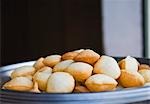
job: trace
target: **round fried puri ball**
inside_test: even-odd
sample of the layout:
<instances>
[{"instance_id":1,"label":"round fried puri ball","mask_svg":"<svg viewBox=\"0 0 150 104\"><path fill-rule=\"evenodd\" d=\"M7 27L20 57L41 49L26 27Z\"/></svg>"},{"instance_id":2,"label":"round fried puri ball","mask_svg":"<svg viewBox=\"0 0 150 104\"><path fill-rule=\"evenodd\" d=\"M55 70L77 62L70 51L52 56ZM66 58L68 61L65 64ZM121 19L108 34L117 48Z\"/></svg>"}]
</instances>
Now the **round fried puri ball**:
<instances>
[{"instance_id":1,"label":"round fried puri ball","mask_svg":"<svg viewBox=\"0 0 150 104\"><path fill-rule=\"evenodd\" d=\"M43 61L43 62L46 66L53 67L54 66L61 61L61 56L59 55L49 55L51 56L47 56Z\"/></svg>"},{"instance_id":2,"label":"round fried puri ball","mask_svg":"<svg viewBox=\"0 0 150 104\"><path fill-rule=\"evenodd\" d=\"M62 60L73 60L75 56L76 56L80 53L76 52L68 52L62 55Z\"/></svg>"},{"instance_id":3,"label":"round fried puri ball","mask_svg":"<svg viewBox=\"0 0 150 104\"><path fill-rule=\"evenodd\" d=\"M46 92L51 93L71 93L73 90L75 86L75 81L73 77L73 75L72 77L69 73L63 72L56 72L52 74L49 78L47 83L47 87Z\"/></svg>"},{"instance_id":4,"label":"round fried puri ball","mask_svg":"<svg viewBox=\"0 0 150 104\"><path fill-rule=\"evenodd\" d=\"M43 57L39 58L34 64L33 67L37 68L35 69L38 70L45 66L43 63L44 58Z\"/></svg>"},{"instance_id":5,"label":"round fried puri ball","mask_svg":"<svg viewBox=\"0 0 150 104\"><path fill-rule=\"evenodd\" d=\"M33 85L33 83L29 78L25 77L16 77L6 83L4 84L3 88L6 89L10 90L23 91L30 91L32 89Z\"/></svg>"},{"instance_id":6,"label":"round fried puri ball","mask_svg":"<svg viewBox=\"0 0 150 104\"><path fill-rule=\"evenodd\" d=\"M114 90L116 88L117 84L118 84L116 80L111 77L104 74L96 74L91 76L86 80L85 84L88 89L92 92L94 92L107 91Z\"/></svg>"},{"instance_id":7,"label":"round fried puri ball","mask_svg":"<svg viewBox=\"0 0 150 104\"><path fill-rule=\"evenodd\" d=\"M47 82L49 77L52 73L52 68L48 67L44 67L42 68L38 71L37 71L33 77L33 80L37 82L40 90L45 91L47 86Z\"/></svg>"},{"instance_id":8,"label":"round fried puri ball","mask_svg":"<svg viewBox=\"0 0 150 104\"><path fill-rule=\"evenodd\" d=\"M76 61L88 63L92 65L100 58L100 55L92 50L88 49L87 49L83 51L78 54L74 59Z\"/></svg>"},{"instance_id":9,"label":"round fried puri ball","mask_svg":"<svg viewBox=\"0 0 150 104\"><path fill-rule=\"evenodd\" d=\"M145 69L150 70L150 66L146 64L142 64L140 65L139 66L139 70Z\"/></svg>"},{"instance_id":10,"label":"round fried puri ball","mask_svg":"<svg viewBox=\"0 0 150 104\"><path fill-rule=\"evenodd\" d=\"M80 49L78 50L77 50L65 53L62 55L62 60L73 60L78 54L84 50L85 49Z\"/></svg>"},{"instance_id":11,"label":"round fried puri ball","mask_svg":"<svg viewBox=\"0 0 150 104\"><path fill-rule=\"evenodd\" d=\"M63 61L62 61L54 66L53 68L53 72L61 72L65 71L65 70L70 64L74 62L73 60L65 60Z\"/></svg>"},{"instance_id":12,"label":"round fried puri ball","mask_svg":"<svg viewBox=\"0 0 150 104\"><path fill-rule=\"evenodd\" d=\"M65 71L69 73L74 77L76 81L83 82L89 77L93 74L92 73L93 67L89 64L82 62L74 62L76 63L72 63Z\"/></svg>"},{"instance_id":13,"label":"round fried puri ball","mask_svg":"<svg viewBox=\"0 0 150 104\"><path fill-rule=\"evenodd\" d=\"M145 82L143 76L141 75L137 72L132 72L125 70L121 70L121 75L118 80L120 85L126 88L132 87L136 87L143 86Z\"/></svg>"},{"instance_id":14,"label":"round fried puri ball","mask_svg":"<svg viewBox=\"0 0 150 104\"><path fill-rule=\"evenodd\" d=\"M146 83L150 82L150 70L148 69L140 69L138 72L143 76Z\"/></svg>"},{"instance_id":15,"label":"round fried puri ball","mask_svg":"<svg viewBox=\"0 0 150 104\"><path fill-rule=\"evenodd\" d=\"M109 76L110 76L115 79L119 78L120 74L121 74L120 69L116 60L113 58L112 57L103 55L104 56L101 56L99 60L95 63L93 72L97 74L105 74Z\"/></svg>"},{"instance_id":16,"label":"round fried puri ball","mask_svg":"<svg viewBox=\"0 0 150 104\"><path fill-rule=\"evenodd\" d=\"M129 71L134 72L138 71L139 62L134 58L130 56L128 56L124 59L123 59L120 61L118 63L121 69L123 69Z\"/></svg>"},{"instance_id":17,"label":"round fried puri ball","mask_svg":"<svg viewBox=\"0 0 150 104\"><path fill-rule=\"evenodd\" d=\"M23 67L16 68L11 74L11 78L12 78L23 76L30 76L31 75L32 76L36 71L36 69L32 66L21 66Z\"/></svg>"}]
</instances>

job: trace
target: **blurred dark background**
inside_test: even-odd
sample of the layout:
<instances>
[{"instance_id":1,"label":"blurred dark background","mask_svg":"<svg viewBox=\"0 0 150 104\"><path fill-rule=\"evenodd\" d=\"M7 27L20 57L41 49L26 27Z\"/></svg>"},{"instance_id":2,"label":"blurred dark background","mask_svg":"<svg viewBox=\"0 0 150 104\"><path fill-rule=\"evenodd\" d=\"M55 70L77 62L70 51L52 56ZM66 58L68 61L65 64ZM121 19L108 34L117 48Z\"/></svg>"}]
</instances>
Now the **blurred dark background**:
<instances>
[{"instance_id":1,"label":"blurred dark background","mask_svg":"<svg viewBox=\"0 0 150 104\"><path fill-rule=\"evenodd\" d=\"M52 54L61 54L66 51L82 48L91 48L100 53L103 53L102 35L101 20L101 3L99 0L95 0L91 2L91 0L35 0L2 0L3 11L3 15L2 20L3 18L2 49L2 64L9 64L14 62L18 62L28 60L33 60L38 57L47 55ZM98 37L101 40L97 40Z\"/></svg>"},{"instance_id":2,"label":"blurred dark background","mask_svg":"<svg viewBox=\"0 0 150 104\"><path fill-rule=\"evenodd\" d=\"M143 56L143 46L142 48L143 40L143 35L142 28L143 30L142 9L142 0L123 0L122 2L118 0L1 0L2 12L2 29L1 27L2 32L1 41L2 45L1 50L1 65L4 65L21 62L32 60L34 60L42 56L46 56L52 54L62 54L67 51L82 48L90 48L94 50L100 54L117 55L123 56L129 54L137 56ZM132 48L137 45L139 47Z\"/></svg>"}]
</instances>

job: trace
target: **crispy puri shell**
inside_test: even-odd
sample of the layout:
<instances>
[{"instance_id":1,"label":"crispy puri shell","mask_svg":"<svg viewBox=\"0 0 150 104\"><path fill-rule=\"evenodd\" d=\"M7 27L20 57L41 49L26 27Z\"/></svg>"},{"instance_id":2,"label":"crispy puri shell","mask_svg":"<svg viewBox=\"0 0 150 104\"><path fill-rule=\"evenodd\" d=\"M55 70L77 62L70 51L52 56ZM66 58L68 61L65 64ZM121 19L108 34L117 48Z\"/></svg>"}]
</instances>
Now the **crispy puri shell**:
<instances>
[{"instance_id":1,"label":"crispy puri shell","mask_svg":"<svg viewBox=\"0 0 150 104\"><path fill-rule=\"evenodd\" d=\"M104 56L101 56L99 60L95 63L93 72L97 74L105 74L115 79L117 79L120 75L121 74L120 69L116 60L113 58L112 57L103 55Z\"/></svg>"},{"instance_id":2,"label":"crispy puri shell","mask_svg":"<svg viewBox=\"0 0 150 104\"><path fill-rule=\"evenodd\" d=\"M130 72L125 70L121 70L121 75L118 80L121 85L122 86L127 88L130 87L136 87L143 86L145 82L143 76L142 78L142 74L141 76L138 72Z\"/></svg>"},{"instance_id":3,"label":"crispy puri shell","mask_svg":"<svg viewBox=\"0 0 150 104\"><path fill-rule=\"evenodd\" d=\"M45 66L43 63L44 58L42 57L38 59L33 66L37 69L36 70L40 69Z\"/></svg>"},{"instance_id":4,"label":"crispy puri shell","mask_svg":"<svg viewBox=\"0 0 150 104\"><path fill-rule=\"evenodd\" d=\"M47 56L43 61L43 62L46 66L53 67L54 66L61 61L61 56L59 55L49 55L51 56Z\"/></svg>"},{"instance_id":5,"label":"crispy puri shell","mask_svg":"<svg viewBox=\"0 0 150 104\"><path fill-rule=\"evenodd\" d=\"M34 67L30 66L24 66L20 67L14 70L11 74L11 78L13 78L23 76L30 76L31 74L31 76L35 73L36 69Z\"/></svg>"},{"instance_id":6,"label":"crispy puri shell","mask_svg":"<svg viewBox=\"0 0 150 104\"><path fill-rule=\"evenodd\" d=\"M76 52L68 52L62 55L62 60L72 60L80 53Z\"/></svg>"},{"instance_id":7,"label":"crispy puri shell","mask_svg":"<svg viewBox=\"0 0 150 104\"><path fill-rule=\"evenodd\" d=\"M73 90L75 85L75 81L73 77L68 73L64 72L56 72L52 74L49 78L47 84L47 88L46 92L51 93L71 93Z\"/></svg>"},{"instance_id":8,"label":"crispy puri shell","mask_svg":"<svg viewBox=\"0 0 150 104\"><path fill-rule=\"evenodd\" d=\"M91 76L93 68L92 66L86 63L82 62L74 62L76 63L72 63L65 71L69 73L74 77L76 81L83 82L89 77Z\"/></svg>"},{"instance_id":9,"label":"crispy puri shell","mask_svg":"<svg viewBox=\"0 0 150 104\"><path fill-rule=\"evenodd\" d=\"M94 83L90 84L86 84L87 88L92 92L97 92L106 91L110 91L115 89L116 87L116 85L114 84L99 84Z\"/></svg>"},{"instance_id":10,"label":"crispy puri shell","mask_svg":"<svg viewBox=\"0 0 150 104\"><path fill-rule=\"evenodd\" d=\"M146 83L150 82L150 70L148 69L140 69L138 72L143 76Z\"/></svg>"},{"instance_id":11,"label":"crispy puri shell","mask_svg":"<svg viewBox=\"0 0 150 104\"><path fill-rule=\"evenodd\" d=\"M68 66L74 62L73 60L66 60L62 61L54 66L53 71L54 72L61 72L65 71Z\"/></svg>"},{"instance_id":12,"label":"crispy puri shell","mask_svg":"<svg viewBox=\"0 0 150 104\"><path fill-rule=\"evenodd\" d=\"M5 83L3 87L6 89L20 91L28 91L32 89L33 85L32 81L29 79L25 77L16 77L14 78L6 83Z\"/></svg>"},{"instance_id":13,"label":"crispy puri shell","mask_svg":"<svg viewBox=\"0 0 150 104\"><path fill-rule=\"evenodd\" d=\"M84 49L80 49L78 50L77 50L65 53L62 55L62 60L73 60L80 52L84 51Z\"/></svg>"},{"instance_id":14,"label":"crispy puri shell","mask_svg":"<svg viewBox=\"0 0 150 104\"><path fill-rule=\"evenodd\" d=\"M33 75L33 80L38 83L38 86L40 90L45 91L47 86L47 82L49 77L52 73L52 69L49 67L43 67L43 68L36 72L34 76Z\"/></svg>"},{"instance_id":15,"label":"crispy puri shell","mask_svg":"<svg viewBox=\"0 0 150 104\"><path fill-rule=\"evenodd\" d=\"M150 66L146 64L142 64L140 65L139 66L139 70L145 69L150 70Z\"/></svg>"},{"instance_id":16,"label":"crispy puri shell","mask_svg":"<svg viewBox=\"0 0 150 104\"><path fill-rule=\"evenodd\" d=\"M107 91L114 90L115 89L117 85L117 81L113 79L113 78L103 74L96 74L94 75L93 75L86 80L85 84L88 89L92 92L94 92Z\"/></svg>"},{"instance_id":17,"label":"crispy puri shell","mask_svg":"<svg viewBox=\"0 0 150 104\"><path fill-rule=\"evenodd\" d=\"M78 54L74 59L76 61L84 62L88 63L92 65L100 58L100 55L92 50L88 49L87 49L83 51Z\"/></svg>"},{"instance_id":18,"label":"crispy puri shell","mask_svg":"<svg viewBox=\"0 0 150 104\"><path fill-rule=\"evenodd\" d=\"M125 59L122 59L122 60L118 62L118 64L120 68L121 69L125 69Z\"/></svg>"},{"instance_id":19,"label":"crispy puri shell","mask_svg":"<svg viewBox=\"0 0 150 104\"><path fill-rule=\"evenodd\" d=\"M126 70L131 72L135 72L138 71L139 62L134 58L130 56L128 56L124 59L123 59L120 61L118 63L120 67L120 69Z\"/></svg>"}]
</instances>

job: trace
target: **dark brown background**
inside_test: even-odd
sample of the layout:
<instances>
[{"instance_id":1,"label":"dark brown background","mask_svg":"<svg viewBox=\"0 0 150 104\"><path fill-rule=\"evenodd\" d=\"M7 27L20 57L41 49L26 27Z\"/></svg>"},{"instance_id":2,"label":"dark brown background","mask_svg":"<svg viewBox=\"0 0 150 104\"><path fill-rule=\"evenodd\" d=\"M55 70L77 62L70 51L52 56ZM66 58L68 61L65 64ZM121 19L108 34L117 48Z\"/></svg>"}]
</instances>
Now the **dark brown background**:
<instances>
[{"instance_id":1,"label":"dark brown background","mask_svg":"<svg viewBox=\"0 0 150 104\"><path fill-rule=\"evenodd\" d=\"M102 32L102 25L101 20L102 22L101 9L101 4L100 0L2 0L2 40L2 53L1 55L2 65L5 65L13 63L26 61L29 60L33 60L41 56L45 56L51 54L64 53L65 51L82 48L90 48L101 54L105 52L103 51Z\"/></svg>"}]
</instances>

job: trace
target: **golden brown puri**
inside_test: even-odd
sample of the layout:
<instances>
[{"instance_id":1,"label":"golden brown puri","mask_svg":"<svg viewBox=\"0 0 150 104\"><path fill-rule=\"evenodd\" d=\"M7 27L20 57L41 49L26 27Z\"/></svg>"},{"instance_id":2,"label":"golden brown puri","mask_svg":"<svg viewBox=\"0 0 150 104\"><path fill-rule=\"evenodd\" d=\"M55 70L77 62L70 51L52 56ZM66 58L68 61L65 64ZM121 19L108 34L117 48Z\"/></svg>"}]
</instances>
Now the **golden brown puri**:
<instances>
[{"instance_id":1,"label":"golden brown puri","mask_svg":"<svg viewBox=\"0 0 150 104\"><path fill-rule=\"evenodd\" d=\"M32 66L21 66L23 67L16 68L11 74L11 78L13 78L21 76L27 76L31 75L32 76L36 71L36 69Z\"/></svg>"},{"instance_id":2,"label":"golden brown puri","mask_svg":"<svg viewBox=\"0 0 150 104\"><path fill-rule=\"evenodd\" d=\"M78 50L77 50L65 53L62 55L62 60L73 60L78 54L84 50L85 49L80 49Z\"/></svg>"},{"instance_id":3,"label":"golden brown puri","mask_svg":"<svg viewBox=\"0 0 150 104\"><path fill-rule=\"evenodd\" d=\"M74 91L75 92L82 93L87 92L91 92L84 86L75 86Z\"/></svg>"},{"instance_id":4,"label":"golden brown puri","mask_svg":"<svg viewBox=\"0 0 150 104\"><path fill-rule=\"evenodd\" d=\"M4 84L3 88L6 89L10 90L23 91L30 91L32 89L33 85L32 81L28 78L26 77L16 77L6 83Z\"/></svg>"},{"instance_id":5,"label":"golden brown puri","mask_svg":"<svg viewBox=\"0 0 150 104\"><path fill-rule=\"evenodd\" d=\"M117 84L118 84L116 80L111 77L104 74L96 74L91 76L86 80L85 84L88 89L92 92L94 92L107 91L114 90L116 88Z\"/></svg>"},{"instance_id":6,"label":"golden brown puri","mask_svg":"<svg viewBox=\"0 0 150 104\"><path fill-rule=\"evenodd\" d=\"M74 59L75 61L84 62L88 63L92 65L100 58L100 55L93 51L94 50L87 49L83 51L78 54Z\"/></svg>"},{"instance_id":7,"label":"golden brown puri","mask_svg":"<svg viewBox=\"0 0 150 104\"><path fill-rule=\"evenodd\" d=\"M140 69L138 72L143 76L146 83L150 82L150 70L148 69Z\"/></svg>"},{"instance_id":8,"label":"golden brown puri","mask_svg":"<svg viewBox=\"0 0 150 104\"><path fill-rule=\"evenodd\" d=\"M65 70L70 64L74 62L73 60L65 60L63 61L62 61L54 66L53 68L53 72L61 72L65 71Z\"/></svg>"},{"instance_id":9,"label":"golden brown puri","mask_svg":"<svg viewBox=\"0 0 150 104\"><path fill-rule=\"evenodd\" d=\"M88 49L82 49L73 51L63 54L62 56L58 55L52 55L48 56L45 58L41 57L35 62L33 66L23 66L18 68L11 73L11 77L12 79L4 84L2 88L11 90L22 91L26 91L38 93L42 92L55 93L67 93L76 92L80 93L87 92L93 92L108 91L117 89L121 89L124 87L133 87L146 86L150 86L150 66L145 64L140 65L136 59L130 56L128 56L117 63L117 62L113 57L102 55L104 56L101 56L92 50ZM117 82L118 80L119 84Z\"/></svg>"},{"instance_id":10,"label":"golden brown puri","mask_svg":"<svg viewBox=\"0 0 150 104\"><path fill-rule=\"evenodd\" d=\"M120 85L127 88L130 87L136 87L143 86L145 82L143 76L142 78L142 74L141 76L138 72L130 72L126 70L121 70L121 75L118 80Z\"/></svg>"},{"instance_id":11,"label":"golden brown puri","mask_svg":"<svg viewBox=\"0 0 150 104\"><path fill-rule=\"evenodd\" d=\"M139 62L134 58L130 56L128 56L124 59L123 59L120 61L118 63L120 67L120 69L122 69L133 72L136 71L138 71Z\"/></svg>"},{"instance_id":12,"label":"golden brown puri","mask_svg":"<svg viewBox=\"0 0 150 104\"><path fill-rule=\"evenodd\" d=\"M62 55L62 60L73 60L75 56L76 57L79 53L77 52L68 52Z\"/></svg>"},{"instance_id":13,"label":"golden brown puri","mask_svg":"<svg viewBox=\"0 0 150 104\"><path fill-rule=\"evenodd\" d=\"M33 80L37 82L40 90L45 91L47 86L47 82L49 77L52 73L52 69L49 67L44 67L42 68L34 74L33 79Z\"/></svg>"},{"instance_id":14,"label":"golden brown puri","mask_svg":"<svg viewBox=\"0 0 150 104\"><path fill-rule=\"evenodd\" d=\"M142 64L140 65L139 66L139 70L145 69L150 70L150 66L146 64Z\"/></svg>"},{"instance_id":15,"label":"golden brown puri","mask_svg":"<svg viewBox=\"0 0 150 104\"><path fill-rule=\"evenodd\" d=\"M37 71L38 72L51 73L52 73L52 70L54 70L50 67L46 66L42 68Z\"/></svg>"},{"instance_id":16,"label":"golden brown puri","mask_svg":"<svg viewBox=\"0 0 150 104\"><path fill-rule=\"evenodd\" d=\"M125 65L125 59L123 59L119 61L118 64L120 68L121 69L125 69L126 68Z\"/></svg>"},{"instance_id":17,"label":"golden brown puri","mask_svg":"<svg viewBox=\"0 0 150 104\"><path fill-rule=\"evenodd\" d=\"M76 63L72 63L65 71L69 73L74 77L76 81L83 82L89 77L93 74L92 73L93 67L89 64L82 62L74 62Z\"/></svg>"},{"instance_id":18,"label":"golden brown puri","mask_svg":"<svg viewBox=\"0 0 150 104\"><path fill-rule=\"evenodd\" d=\"M43 63L44 58L42 57L40 58L34 63L33 68L34 66L36 70L38 70L45 66Z\"/></svg>"},{"instance_id":19,"label":"golden brown puri","mask_svg":"<svg viewBox=\"0 0 150 104\"><path fill-rule=\"evenodd\" d=\"M120 73L120 69L116 60L113 58L112 57L103 55L104 56L101 56L99 60L95 63L93 72L99 74L105 74L109 76L110 76L115 79L119 78L121 71Z\"/></svg>"},{"instance_id":20,"label":"golden brown puri","mask_svg":"<svg viewBox=\"0 0 150 104\"><path fill-rule=\"evenodd\" d=\"M51 93L71 93L73 90L75 86L75 81L73 77L68 73L64 72L56 72L52 74L49 78L47 83L47 87L46 92Z\"/></svg>"},{"instance_id":21,"label":"golden brown puri","mask_svg":"<svg viewBox=\"0 0 150 104\"><path fill-rule=\"evenodd\" d=\"M29 91L31 92L38 93L42 92L38 89L38 84L35 80L34 83L33 88Z\"/></svg>"},{"instance_id":22,"label":"golden brown puri","mask_svg":"<svg viewBox=\"0 0 150 104\"><path fill-rule=\"evenodd\" d=\"M47 56L43 61L44 65L51 67L55 66L55 65L61 61L61 56L59 55L49 55L51 56Z\"/></svg>"}]
</instances>

